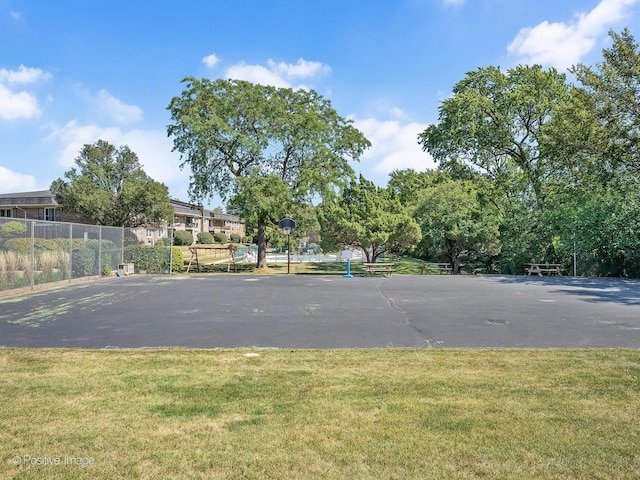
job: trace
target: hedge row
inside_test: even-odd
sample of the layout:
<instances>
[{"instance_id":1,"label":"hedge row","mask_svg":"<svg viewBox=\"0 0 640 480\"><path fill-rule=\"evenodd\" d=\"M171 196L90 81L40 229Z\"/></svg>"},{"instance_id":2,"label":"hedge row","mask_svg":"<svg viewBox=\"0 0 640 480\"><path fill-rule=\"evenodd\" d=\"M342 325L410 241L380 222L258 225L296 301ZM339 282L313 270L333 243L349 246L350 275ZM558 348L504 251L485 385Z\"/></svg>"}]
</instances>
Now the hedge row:
<instances>
[{"instance_id":1,"label":"hedge row","mask_svg":"<svg viewBox=\"0 0 640 480\"><path fill-rule=\"evenodd\" d=\"M173 272L181 272L185 270L183 256L180 249L172 247L170 252L170 247L145 245L134 245L125 248L124 253L124 259L125 263L133 263L135 267L136 271L144 271L148 273L162 273L168 271L171 263ZM171 258L171 250L172 254L173 258Z\"/></svg>"}]
</instances>

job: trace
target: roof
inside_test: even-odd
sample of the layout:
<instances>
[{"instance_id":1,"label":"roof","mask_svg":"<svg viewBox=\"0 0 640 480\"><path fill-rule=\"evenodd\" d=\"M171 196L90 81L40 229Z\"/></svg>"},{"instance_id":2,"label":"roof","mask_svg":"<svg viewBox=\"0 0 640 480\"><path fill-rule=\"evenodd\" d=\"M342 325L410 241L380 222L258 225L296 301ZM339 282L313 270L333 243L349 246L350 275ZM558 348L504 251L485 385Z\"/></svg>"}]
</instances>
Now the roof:
<instances>
[{"instance_id":1,"label":"roof","mask_svg":"<svg viewBox=\"0 0 640 480\"><path fill-rule=\"evenodd\" d=\"M54 196L50 190L44 190L40 191L25 192L0 194L0 205L4 206L17 207L30 206L32 207L36 206L57 207L59 205Z\"/></svg>"}]
</instances>

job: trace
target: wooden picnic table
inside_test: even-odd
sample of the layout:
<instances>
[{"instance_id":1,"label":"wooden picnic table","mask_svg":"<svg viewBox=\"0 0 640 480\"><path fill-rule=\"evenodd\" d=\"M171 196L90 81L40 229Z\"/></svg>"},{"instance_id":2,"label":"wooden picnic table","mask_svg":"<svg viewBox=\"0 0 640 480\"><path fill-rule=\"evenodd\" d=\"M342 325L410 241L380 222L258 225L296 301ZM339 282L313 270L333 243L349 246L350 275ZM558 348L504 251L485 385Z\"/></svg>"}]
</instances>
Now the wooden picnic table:
<instances>
[{"instance_id":1,"label":"wooden picnic table","mask_svg":"<svg viewBox=\"0 0 640 480\"><path fill-rule=\"evenodd\" d=\"M227 272L230 272L230 267L232 263L234 267L234 272L237 271L234 257L237 247L231 245L227 246L199 245L193 245L189 247L191 253L191 257L186 271L188 273L192 264L195 261L199 273L200 271L200 264L198 256L198 251L226 250L229 252L229 256L227 259Z\"/></svg>"},{"instance_id":2,"label":"wooden picnic table","mask_svg":"<svg viewBox=\"0 0 640 480\"><path fill-rule=\"evenodd\" d=\"M443 272L447 273L451 273L452 271L451 265L449 263L445 263L425 262L422 267L422 274L428 273L432 271L436 271L439 273Z\"/></svg>"},{"instance_id":3,"label":"wooden picnic table","mask_svg":"<svg viewBox=\"0 0 640 480\"><path fill-rule=\"evenodd\" d=\"M387 262L381 262L377 263L363 263L365 270L365 275L369 276L373 276L377 273L381 273L385 276L391 276L393 271L393 263Z\"/></svg>"},{"instance_id":4,"label":"wooden picnic table","mask_svg":"<svg viewBox=\"0 0 640 480\"><path fill-rule=\"evenodd\" d=\"M528 269L526 267L527 275L537 274L538 276L549 275L553 275L562 276L562 272L565 270L561 264L543 263L530 263Z\"/></svg>"}]
</instances>

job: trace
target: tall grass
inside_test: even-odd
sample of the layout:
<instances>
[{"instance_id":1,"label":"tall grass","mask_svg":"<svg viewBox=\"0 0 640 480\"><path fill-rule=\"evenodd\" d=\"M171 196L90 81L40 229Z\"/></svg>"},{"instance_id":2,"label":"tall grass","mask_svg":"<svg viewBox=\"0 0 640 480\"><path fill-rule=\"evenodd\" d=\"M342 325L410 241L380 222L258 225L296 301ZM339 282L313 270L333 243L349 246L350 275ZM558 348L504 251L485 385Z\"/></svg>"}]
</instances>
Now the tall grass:
<instances>
[{"instance_id":1,"label":"tall grass","mask_svg":"<svg viewBox=\"0 0 640 480\"><path fill-rule=\"evenodd\" d=\"M61 275L61 279L66 280L71 278L71 257L68 251L57 251L57 267L60 271Z\"/></svg>"},{"instance_id":2,"label":"tall grass","mask_svg":"<svg viewBox=\"0 0 640 480\"><path fill-rule=\"evenodd\" d=\"M7 266L5 256L5 252L0 252L0 290L4 284L6 280L7 274Z\"/></svg>"},{"instance_id":3,"label":"tall grass","mask_svg":"<svg viewBox=\"0 0 640 480\"><path fill-rule=\"evenodd\" d=\"M6 268L6 277L9 284L15 284L17 277L17 272L19 263L19 256L15 252L11 251L4 252L4 257Z\"/></svg>"},{"instance_id":4,"label":"tall grass","mask_svg":"<svg viewBox=\"0 0 640 480\"><path fill-rule=\"evenodd\" d=\"M26 285L31 285L35 275L35 271L31 256L29 255L18 255L18 260L21 270L22 268L24 281L26 282Z\"/></svg>"},{"instance_id":5,"label":"tall grass","mask_svg":"<svg viewBox=\"0 0 640 480\"><path fill-rule=\"evenodd\" d=\"M58 256L56 252L45 251L41 253L38 258L39 269L41 270L44 283L45 282L49 282L53 280L54 275L54 271L58 263Z\"/></svg>"}]
</instances>

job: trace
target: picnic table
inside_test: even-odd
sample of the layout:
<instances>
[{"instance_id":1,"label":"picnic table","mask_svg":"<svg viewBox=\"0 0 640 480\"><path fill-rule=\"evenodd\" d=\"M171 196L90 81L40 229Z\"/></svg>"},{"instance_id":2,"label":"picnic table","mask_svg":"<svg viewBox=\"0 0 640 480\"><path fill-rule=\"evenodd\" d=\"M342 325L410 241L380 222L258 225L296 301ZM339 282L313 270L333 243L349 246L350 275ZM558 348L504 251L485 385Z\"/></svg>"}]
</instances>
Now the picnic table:
<instances>
[{"instance_id":1,"label":"picnic table","mask_svg":"<svg viewBox=\"0 0 640 480\"><path fill-rule=\"evenodd\" d=\"M543 263L530 263L526 270L528 275L537 274L538 276L547 275L553 275L562 276L562 272L565 270L561 264Z\"/></svg>"},{"instance_id":2,"label":"picnic table","mask_svg":"<svg viewBox=\"0 0 640 480\"><path fill-rule=\"evenodd\" d=\"M451 265L448 263L443 263L427 262L422 265L422 274L429 273L433 271L440 273L444 272L447 273L451 273L452 271Z\"/></svg>"},{"instance_id":3,"label":"picnic table","mask_svg":"<svg viewBox=\"0 0 640 480\"><path fill-rule=\"evenodd\" d=\"M377 273L381 273L385 276L391 276L393 271L393 263L387 262L381 262L377 263L363 263L365 270L365 275L369 276L373 276Z\"/></svg>"}]
</instances>

